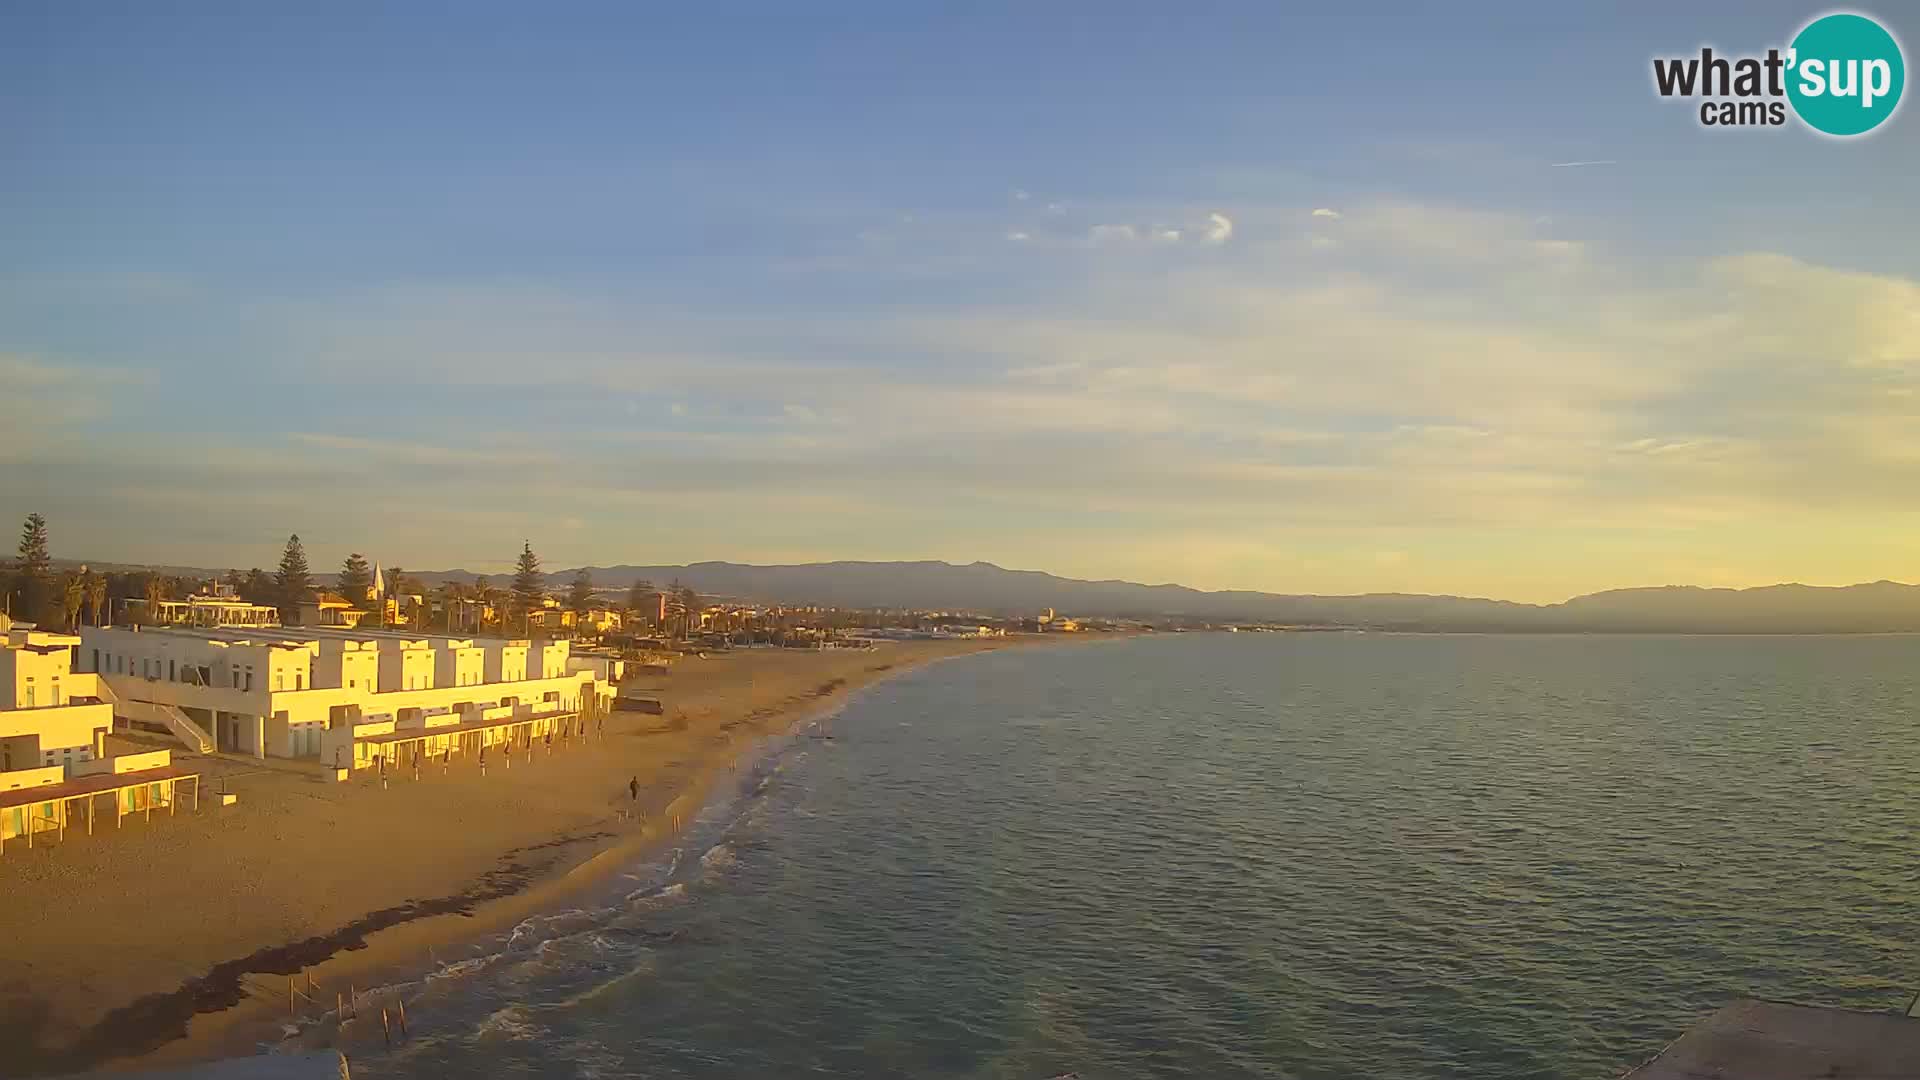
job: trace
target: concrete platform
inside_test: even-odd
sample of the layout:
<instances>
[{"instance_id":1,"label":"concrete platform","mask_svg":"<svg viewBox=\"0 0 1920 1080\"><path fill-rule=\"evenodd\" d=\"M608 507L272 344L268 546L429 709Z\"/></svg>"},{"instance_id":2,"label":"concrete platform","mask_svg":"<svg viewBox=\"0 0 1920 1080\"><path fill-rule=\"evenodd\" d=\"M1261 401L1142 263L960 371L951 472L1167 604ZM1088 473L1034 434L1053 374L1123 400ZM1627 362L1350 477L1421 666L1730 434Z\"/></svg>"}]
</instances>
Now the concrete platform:
<instances>
[{"instance_id":1,"label":"concrete platform","mask_svg":"<svg viewBox=\"0 0 1920 1080\"><path fill-rule=\"evenodd\" d=\"M1891 1012L1864 1012L1752 1000L1744 1000L1728 1006L1694 1027L1651 1061L1625 1075L1632 1080L1909 1080L1920 1076L1920 1020Z\"/></svg>"}]
</instances>

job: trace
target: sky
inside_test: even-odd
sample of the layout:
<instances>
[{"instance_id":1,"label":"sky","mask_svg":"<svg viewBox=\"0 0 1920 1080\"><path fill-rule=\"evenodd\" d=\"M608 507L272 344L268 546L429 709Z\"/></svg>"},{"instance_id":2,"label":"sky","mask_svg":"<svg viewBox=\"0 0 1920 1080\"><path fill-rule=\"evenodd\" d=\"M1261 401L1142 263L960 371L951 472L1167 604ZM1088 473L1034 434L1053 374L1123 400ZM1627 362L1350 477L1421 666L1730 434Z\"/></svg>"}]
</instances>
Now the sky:
<instances>
[{"instance_id":1,"label":"sky","mask_svg":"<svg viewBox=\"0 0 1920 1080\"><path fill-rule=\"evenodd\" d=\"M296 531L321 570L357 550L390 565L502 572L528 540L549 565L922 558L1273 592L1443 592L1545 602L1624 585L1920 580L1920 117L1910 104L1871 137L1834 141L1801 128L1712 131L1652 90L1651 57L1779 46L1822 8L1803 4L1276 4L330 5L14 3L0 9L0 521L45 513L59 557L269 569ZM1906 42L1920 41L1920 9L1888 4L1875 13Z\"/></svg>"}]
</instances>

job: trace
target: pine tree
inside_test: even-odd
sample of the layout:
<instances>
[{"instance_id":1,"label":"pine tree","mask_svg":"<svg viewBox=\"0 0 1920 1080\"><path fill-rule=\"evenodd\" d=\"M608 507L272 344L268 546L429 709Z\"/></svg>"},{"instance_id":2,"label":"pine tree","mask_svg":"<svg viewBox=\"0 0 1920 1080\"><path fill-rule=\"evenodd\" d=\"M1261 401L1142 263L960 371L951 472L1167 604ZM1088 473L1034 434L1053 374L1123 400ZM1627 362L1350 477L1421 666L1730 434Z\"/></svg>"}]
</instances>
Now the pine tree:
<instances>
[{"instance_id":1,"label":"pine tree","mask_svg":"<svg viewBox=\"0 0 1920 1080\"><path fill-rule=\"evenodd\" d=\"M339 591L348 602L356 604L365 603L372 585L372 574L370 565L361 553L353 552L345 559L338 581Z\"/></svg>"},{"instance_id":2,"label":"pine tree","mask_svg":"<svg viewBox=\"0 0 1920 1080\"><path fill-rule=\"evenodd\" d=\"M19 596L18 605L13 612L14 616L24 621L43 622L53 613L51 561L46 519L40 513L32 513L25 519L16 562L16 590Z\"/></svg>"},{"instance_id":3,"label":"pine tree","mask_svg":"<svg viewBox=\"0 0 1920 1080\"><path fill-rule=\"evenodd\" d=\"M288 540L275 578L277 597L283 621L291 622L297 615L299 606L310 601L312 590L311 572L302 544L297 534L292 534Z\"/></svg>"},{"instance_id":4,"label":"pine tree","mask_svg":"<svg viewBox=\"0 0 1920 1080\"><path fill-rule=\"evenodd\" d=\"M511 589L516 606L524 618L540 603L544 593L544 578L540 569L540 559L531 551L530 542L523 542L523 551L518 559Z\"/></svg>"},{"instance_id":5,"label":"pine tree","mask_svg":"<svg viewBox=\"0 0 1920 1080\"><path fill-rule=\"evenodd\" d=\"M571 584L568 595L569 608L578 615L584 615L591 606L593 597L591 577L587 569L581 568L576 574Z\"/></svg>"}]
</instances>

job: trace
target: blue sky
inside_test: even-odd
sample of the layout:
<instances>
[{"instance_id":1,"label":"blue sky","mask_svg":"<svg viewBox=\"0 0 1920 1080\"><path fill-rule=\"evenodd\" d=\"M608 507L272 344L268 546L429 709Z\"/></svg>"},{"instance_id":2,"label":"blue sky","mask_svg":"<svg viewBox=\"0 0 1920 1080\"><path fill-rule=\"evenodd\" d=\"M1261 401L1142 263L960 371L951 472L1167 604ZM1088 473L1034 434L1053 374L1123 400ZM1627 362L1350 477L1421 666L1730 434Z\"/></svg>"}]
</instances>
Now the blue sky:
<instances>
[{"instance_id":1,"label":"blue sky","mask_svg":"<svg viewBox=\"0 0 1920 1080\"><path fill-rule=\"evenodd\" d=\"M63 554L269 567L292 530L329 566L351 549L406 566L502 569L526 537L553 563L975 557L1070 574L1289 591L1420 590L1550 599L1613 585L1908 579L1920 432L1910 383L1920 359L1914 183L1920 139L1910 107L1872 138L1836 143L1797 129L1711 133L1650 89L1651 56L1777 46L1818 10L1796 5L1341 5L1327 14L1267 5L833 5L823 8L338 4L295 15L246 6L12 5L0 22L0 423L0 513L46 512Z\"/></svg>"}]
</instances>

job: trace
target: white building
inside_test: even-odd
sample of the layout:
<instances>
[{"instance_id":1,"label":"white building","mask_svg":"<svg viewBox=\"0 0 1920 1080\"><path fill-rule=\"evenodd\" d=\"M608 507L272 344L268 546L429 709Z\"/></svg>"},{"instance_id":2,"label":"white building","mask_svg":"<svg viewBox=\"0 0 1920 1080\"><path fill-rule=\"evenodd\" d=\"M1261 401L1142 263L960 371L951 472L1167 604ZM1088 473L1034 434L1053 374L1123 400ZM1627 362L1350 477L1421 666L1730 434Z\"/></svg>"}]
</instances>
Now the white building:
<instances>
[{"instance_id":1,"label":"white building","mask_svg":"<svg viewBox=\"0 0 1920 1080\"><path fill-rule=\"evenodd\" d=\"M86 627L80 655L119 699L115 714L167 728L191 743L197 735L214 749L245 754L366 761L362 740L452 716L476 725L489 714L561 725L607 709L613 689L596 664L571 662L569 642L488 641L328 628L190 630Z\"/></svg>"},{"instance_id":2,"label":"white building","mask_svg":"<svg viewBox=\"0 0 1920 1080\"><path fill-rule=\"evenodd\" d=\"M74 650L82 644L79 637L14 626L0 644L0 772L57 767L66 768L94 760L104 753L104 738L112 728L112 708L101 701L97 676L73 670Z\"/></svg>"},{"instance_id":3,"label":"white building","mask_svg":"<svg viewBox=\"0 0 1920 1080\"><path fill-rule=\"evenodd\" d=\"M263 628L280 626L279 611L272 606L254 604L240 599L228 585L215 585L211 593L196 593L183 600L159 600L151 609L145 600L136 598L123 601L127 620L153 625L200 627L204 628L233 627Z\"/></svg>"}]
</instances>

